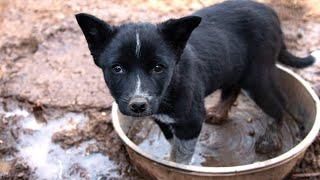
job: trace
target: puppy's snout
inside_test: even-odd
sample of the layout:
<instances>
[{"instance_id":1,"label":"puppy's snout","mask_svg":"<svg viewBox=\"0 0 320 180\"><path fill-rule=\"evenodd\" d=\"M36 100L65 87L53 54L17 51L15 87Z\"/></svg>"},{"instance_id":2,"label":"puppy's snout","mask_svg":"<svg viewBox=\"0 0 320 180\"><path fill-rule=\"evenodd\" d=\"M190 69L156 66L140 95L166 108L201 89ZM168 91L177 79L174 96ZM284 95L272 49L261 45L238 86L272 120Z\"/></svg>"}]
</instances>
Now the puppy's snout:
<instances>
[{"instance_id":1,"label":"puppy's snout","mask_svg":"<svg viewBox=\"0 0 320 180\"><path fill-rule=\"evenodd\" d=\"M148 108L149 106L148 102L145 98L137 97L136 98L132 98L129 103L129 107L132 112L137 113L141 113L145 112Z\"/></svg>"}]
</instances>

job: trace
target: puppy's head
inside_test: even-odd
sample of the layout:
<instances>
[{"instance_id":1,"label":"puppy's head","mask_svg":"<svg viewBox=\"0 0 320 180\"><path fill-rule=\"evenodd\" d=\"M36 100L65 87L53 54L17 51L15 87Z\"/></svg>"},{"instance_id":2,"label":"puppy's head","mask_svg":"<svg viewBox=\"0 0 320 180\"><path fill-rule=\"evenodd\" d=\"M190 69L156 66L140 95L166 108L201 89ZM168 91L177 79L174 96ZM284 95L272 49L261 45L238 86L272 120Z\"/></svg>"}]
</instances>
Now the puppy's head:
<instances>
[{"instance_id":1,"label":"puppy's head","mask_svg":"<svg viewBox=\"0 0 320 180\"><path fill-rule=\"evenodd\" d=\"M179 19L171 19L165 22L158 24L126 24L119 26L112 26L101 20L91 15L81 13L75 16L83 32L94 60L95 64L103 70L105 81L112 95L118 104L121 112L126 115L131 116L147 116L157 112L160 103L169 85L174 72L175 67L179 60L188 39L193 30L199 25L201 18L194 16L190 16Z\"/></svg>"}]
</instances>

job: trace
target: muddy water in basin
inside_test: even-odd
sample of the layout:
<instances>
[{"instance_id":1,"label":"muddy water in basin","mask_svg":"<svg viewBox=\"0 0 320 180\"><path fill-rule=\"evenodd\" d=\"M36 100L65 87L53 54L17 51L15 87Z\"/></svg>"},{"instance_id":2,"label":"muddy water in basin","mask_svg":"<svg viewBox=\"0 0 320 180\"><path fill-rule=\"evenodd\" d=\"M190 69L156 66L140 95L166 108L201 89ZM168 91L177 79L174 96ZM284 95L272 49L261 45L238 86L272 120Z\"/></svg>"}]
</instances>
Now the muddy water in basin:
<instances>
[{"instance_id":1,"label":"muddy water in basin","mask_svg":"<svg viewBox=\"0 0 320 180\"><path fill-rule=\"evenodd\" d=\"M288 120L284 122L281 131L283 146L282 150L277 154L264 154L266 155L256 154L254 146L256 141L265 131L267 124L271 119L259 109L252 100L243 94L242 93L229 113L229 117L222 125L213 125L205 123L204 124L191 164L202 166L228 166L243 165L265 160L287 151L299 142L301 134L297 124L292 120ZM168 159L171 146L164 137L158 126L150 119L146 119L141 121L136 121L128 133L128 136L141 148L145 151L159 158ZM216 93L206 98L206 107L211 107L216 103L220 93Z\"/></svg>"}]
</instances>

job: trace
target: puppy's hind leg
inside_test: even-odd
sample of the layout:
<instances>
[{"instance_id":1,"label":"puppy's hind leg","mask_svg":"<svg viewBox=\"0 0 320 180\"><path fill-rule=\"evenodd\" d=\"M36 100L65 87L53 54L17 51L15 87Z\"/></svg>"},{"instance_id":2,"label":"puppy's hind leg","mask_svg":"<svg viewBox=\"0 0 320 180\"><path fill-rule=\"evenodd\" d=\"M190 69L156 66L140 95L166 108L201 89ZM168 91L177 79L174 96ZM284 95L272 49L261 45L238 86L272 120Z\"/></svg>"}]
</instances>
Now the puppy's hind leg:
<instances>
[{"instance_id":1,"label":"puppy's hind leg","mask_svg":"<svg viewBox=\"0 0 320 180\"><path fill-rule=\"evenodd\" d=\"M254 77L252 76L249 87L246 88L251 96L255 102L265 113L271 117L269 120L265 133L256 140L255 149L257 153L265 154L278 152L282 147L282 142L280 134L280 128L282 124L282 119L285 114L285 111L274 90L272 85L273 81L272 74L270 70L264 69L260 69L260 71L255 71Z\"/></svg>"},{"instance_id":2,"label":"puppy's hind leg","mask_svg":"<svg viewBox=\"0 0 320 180\"><path fill-rule=\"evenodd\" d=\"M227 118L228 117L228 113L230 109L236 100L239 94L241 89L239 88L229 88L227 89L222 89L221 97L220 98L219 103L215 106L209 109L208 109L206 117L206 122L212 124L220 124L224 122Z\"/></svg>"}]
</instances>

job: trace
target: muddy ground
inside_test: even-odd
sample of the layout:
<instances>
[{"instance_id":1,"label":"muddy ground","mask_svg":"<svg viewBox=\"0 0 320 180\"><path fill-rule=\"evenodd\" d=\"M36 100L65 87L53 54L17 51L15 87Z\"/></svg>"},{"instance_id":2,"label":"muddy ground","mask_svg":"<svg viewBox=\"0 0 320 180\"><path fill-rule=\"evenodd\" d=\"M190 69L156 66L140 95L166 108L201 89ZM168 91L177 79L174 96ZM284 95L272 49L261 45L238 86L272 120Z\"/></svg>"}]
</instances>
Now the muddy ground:
<instances>
[{"instance_id":1,"label":"muddy ground","mask_svg":"<svg viewBox=\"0 0 320 180\"><path fill-rule=\"evenodd\" d=\"M94 143L86 144L85 155L97 153L105 155L113 166L108 173L102 173L100 177L135 179L139 178L128 162L124 149L114 131L110 122L110 107L113 100L104 83L100 70L96 68L89 54L85 40L74 18L74 14L80 12L87 12L98 16L113 24L118 24L130 21L147 21L156 22L173 17L179 17L218 1L214 0L203 1L199 0L174 1L140 0L125 1L121 0L96 0L89 3L85 1L39 0L32 1L16 0L1 0L0 5L0 128L0 163L1 177L14 179L21 178L34 178L38 176L34 169L35 165L31 165L20 157L35 158L30 155L23 156L18 152L23 152L25 146L20 145L24 142L23 137L35 137L39 130L22 124L27 119L36 126L46 127L52 120L69 118L68 124L73 124L72 128L57 128L52 135L52 142L59 145L62 150L68 150L89 141L94 141ZM260 0L269 4L276 9L281 18L286 39L289 49L297 55L303 55L320 48L320 5L318 0ZM303 177L316 178L320 170L320 136L308 150L303 161L293 170L291 178L299 178ZM312 67L297 72L312 84L316 91L320 96L320 62ZM84 179L93 179L80 164L68 164L69 169L58 177L62 179L73 173ZM74 124L72 120L79 116L83 117L82 123ZM36 147L34 142L29 142L30 147ZM36 122L31 121L34 117Z\"/></svg>"}]
</instances>

